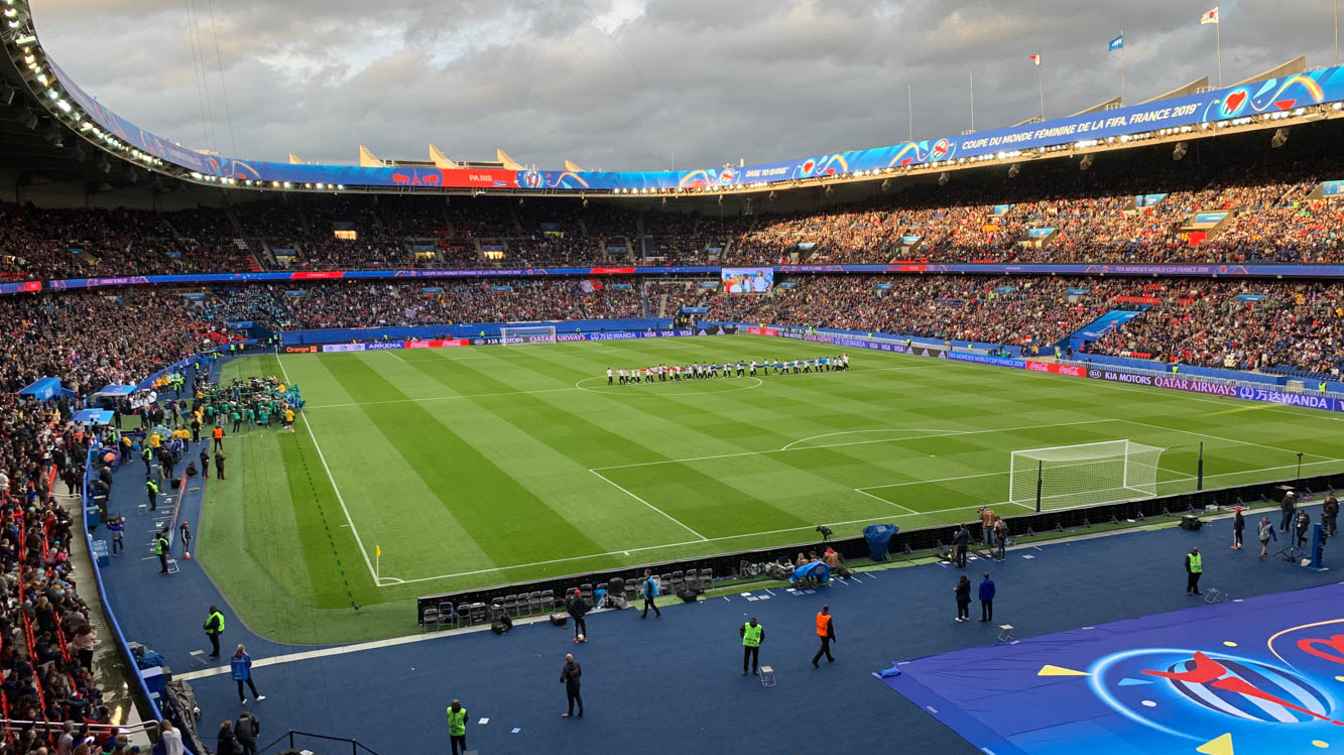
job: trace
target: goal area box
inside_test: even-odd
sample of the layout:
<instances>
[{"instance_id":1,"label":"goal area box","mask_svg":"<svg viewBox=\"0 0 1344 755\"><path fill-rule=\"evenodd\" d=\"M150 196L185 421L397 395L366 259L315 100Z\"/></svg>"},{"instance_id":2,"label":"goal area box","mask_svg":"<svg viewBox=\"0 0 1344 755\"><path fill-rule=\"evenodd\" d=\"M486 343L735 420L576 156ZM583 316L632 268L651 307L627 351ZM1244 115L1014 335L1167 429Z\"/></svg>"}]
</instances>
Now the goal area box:
<instances>
[{"instance_id":1,"label":"goal area box","mask_svg":"<svg viewBox=\"0 0 1344 755\"><path fill-rule=\"evenodd\" d=\"M1044 511L1155 497L1157 493L1159 462L1164 449L1123 439L1108 441L1012 451L1010 473L1010 503Z\"/></svg>"},{"instance_id":2,"label":"goal area box","mask_svg":"<svg viewBox=\"0 0 1344 755\"><path fill-rule=\"evenodd\" d=\"M500 326L500 344L505 345L522 345L557 342L557 333L555 325L547 326Z\"/></svg>"}]
</instances>

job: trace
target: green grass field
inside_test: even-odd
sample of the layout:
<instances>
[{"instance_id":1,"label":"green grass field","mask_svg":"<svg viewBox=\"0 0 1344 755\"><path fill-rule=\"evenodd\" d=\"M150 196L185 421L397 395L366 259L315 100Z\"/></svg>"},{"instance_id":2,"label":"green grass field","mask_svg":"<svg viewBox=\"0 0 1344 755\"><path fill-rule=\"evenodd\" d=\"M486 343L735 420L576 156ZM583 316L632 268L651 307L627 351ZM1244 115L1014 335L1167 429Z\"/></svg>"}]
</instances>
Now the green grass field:
<instances>
[{"instance_id":1,"label":"green grass field","mask_svg":"<svg viewBox=\"0 0 1344 755\"><path fill-rule=\"evenodd\" d=\"M1304 475L1344 470L1340 419L1323 413L854 349L850 372L606 387L605 368L759 358L796 358L834 353L834 348L783 339L734 336L527 346L256 357L228 363L223 375L281 374L301 387L308 405L294 433L254 429L228 439L231 479L209 483L198 557L252 629L278 640L314 643L400 635L412 630L414 596L727 552L815 541L814 526L828 523L839 537L855 535L868 523L893 522L908 530L973 520L979 505L991 504L1006 518L1029 510L1007 502L1011 450L1122 439L1162 447L1159 493L1192 491L1199 443L1205 444L1206 488L1292 478L1301 451Z\"/></svg>"}]
</instances>

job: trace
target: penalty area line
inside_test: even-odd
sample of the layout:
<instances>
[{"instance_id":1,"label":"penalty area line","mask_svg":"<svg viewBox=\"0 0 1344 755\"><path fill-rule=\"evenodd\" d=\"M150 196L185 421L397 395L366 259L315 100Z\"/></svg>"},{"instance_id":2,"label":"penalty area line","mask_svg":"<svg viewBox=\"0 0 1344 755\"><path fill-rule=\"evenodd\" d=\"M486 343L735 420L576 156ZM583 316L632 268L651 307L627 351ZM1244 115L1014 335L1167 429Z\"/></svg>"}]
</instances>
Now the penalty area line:
<instances>
[{"instance_id":1,"label":"penalty area line","mask_svg":"<svg viewBox=\"0 0 1344 755\"><path fill-rule=\"evenodd\" d=\"M688 525L659 508L605 476L595 469L589 469L588 471L626 495L669 520L697 537L701 542L709 539Z\"/></svg>"}]
</instances>

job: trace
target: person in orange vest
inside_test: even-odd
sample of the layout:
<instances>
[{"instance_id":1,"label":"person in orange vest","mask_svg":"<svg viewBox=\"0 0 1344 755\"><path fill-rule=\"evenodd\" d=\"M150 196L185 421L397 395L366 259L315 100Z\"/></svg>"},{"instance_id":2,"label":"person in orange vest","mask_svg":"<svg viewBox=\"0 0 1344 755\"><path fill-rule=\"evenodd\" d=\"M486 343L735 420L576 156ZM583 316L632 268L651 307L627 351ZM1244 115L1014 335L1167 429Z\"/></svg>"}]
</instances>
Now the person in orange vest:
<instances>
[{"instance_id":1,"label":"person in orange vest","mask_svg":"<svg viewBox=\"0 0 1344 755\"><path fill-rule=\"evenodd\" d=\"M823 606L821 610L815 617L815 630L820 642L820 647L812 659L814 669L819 668L819 660L824 654L830 664L835 661L830 649L831 643L837 640L833 618L830 613L829 606Z\"/></svg>"},{"instance_id":2,"label":"person in orange vest","mask_svg":"<svg viewBox=\"0 0 1344 755\"><path fill-rule=\"evenodd\" d=\"M224 430L220 424L216 423L216 424L212 431L213 445L214 450L218 451L222 450L222 440L224 436Z\"/></svg>"}]
</instances>

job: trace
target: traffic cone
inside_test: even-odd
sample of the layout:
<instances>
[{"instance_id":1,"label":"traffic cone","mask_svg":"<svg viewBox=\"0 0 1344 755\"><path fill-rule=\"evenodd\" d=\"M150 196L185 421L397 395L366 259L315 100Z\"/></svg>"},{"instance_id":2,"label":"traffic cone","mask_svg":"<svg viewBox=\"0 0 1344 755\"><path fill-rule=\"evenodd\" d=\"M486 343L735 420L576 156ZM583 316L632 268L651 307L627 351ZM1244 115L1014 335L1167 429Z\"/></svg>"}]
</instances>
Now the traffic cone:
<instances>
[{"instance_id":1,"label":"traffic cone","mask_svg":"<svg viewBox=\"0 0 1344 755\"><path fill-rule=\"evenodd\" d=\"M190 552L188 551L184 551L184 560L192 560L192 557Z\"/></svg>"}]
</instances>

